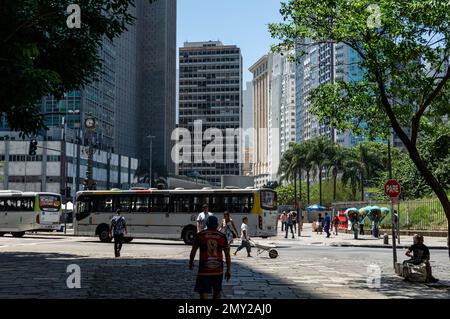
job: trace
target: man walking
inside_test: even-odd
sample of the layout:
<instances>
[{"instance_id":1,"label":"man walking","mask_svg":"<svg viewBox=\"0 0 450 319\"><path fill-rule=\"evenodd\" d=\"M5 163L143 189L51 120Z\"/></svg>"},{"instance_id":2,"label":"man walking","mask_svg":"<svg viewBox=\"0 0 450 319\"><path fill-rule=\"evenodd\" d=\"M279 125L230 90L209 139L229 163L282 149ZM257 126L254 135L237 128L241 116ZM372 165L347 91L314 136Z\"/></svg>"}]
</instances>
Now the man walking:
<instances>
[{"instance_id":1,"label":"man walking","mask_svg":"<svg viewBox=\"0 0 450 319\"><path fill-rule=\"evenodd\" d=\"M127 227L125 219L121 214L121 212L119 208L116 212L118 214L111 219L110 233L110 237L112 237L111 234L113 234L114 240L114 245L115 257L120 257L120 253L122 246L124 235L124 231L126 235L127 233Z\"/></svg>"},{"instance_id":2,"label":"man walking","mask_svg":"<svg viewBox=\"0 0 450 319\"><path fill-rule=\"evenodd\" d=\"M193 246L190 255L189 269L193 270L196 252L200 247L199 269L194 291L198 292L200 296L200 299L208 299L208 294L213 293L213 299L220 299L221 295L223 278L224 274L223 267L223 252L225 254L227 269L225 273L225 278L228 282L230 278L231 263L230 248L226 236L222 232L218 231L218 221L216 216L209 216L206 221L207 229L199 232L195 238Z\"/></svg>"},{"instance_id":3,"label":"man walking","mask_svg":"<svg viewBox=\"0 0 450 319\"><path fill-rule=\"evenodd\" d=\"M289 229L291 230L292 238L294 238L293 223L293 216L291 211L290 213L288 213L286 221L286 233L285 238L289 237L288 236Z\"/></svg>"},{"instance_id":4,"label":"man walking","mask_svg":"<svg viewBox=\"0 0 450 319\"><path fill-rule=\"evenodd\" d=\"M329 213L325 212L325 215L323 223L324 227L324 231L326 232L327 236L327 238L330 238L330 233L331 221L331 217L327 214Z\"/></svg>"},{"instance_id":5,"label":"man walking","mask_svg":"<svg viewBox=\"0 0 450 319\"><path fill-rule=\"evenodd\" d=\"M333 227L334 233L337 237L338 233L339 223L340 222L339 220L338 213L339 215L338 211L333 218Z\"/></svg>"},{"instance_id":6,"label":"man walking","mask_svg":"<svg viewBox=\"0 0 450 319\"><path fill-rule=\"evenodd\" d=\"M242 219L241 232L241 244L234 253L234 256L236 256L239 251L245 247L247 251L248 257L253 257L249 254L251 253L251 248L250 241L249 243L250 238L248 234L248 219L249 218L245 217Z\"/></svg>"},{"instance_id":7,"label":"man walking","mask_svg":"<svg viewBox=\"0 0 450 319\"><path fill-rule=\"evenodd\" d=\"M206 222L210 215L211 217L213 213L209 212L209 208L208 204L204 204L202 207L202 212L198 215L197 220L197 233L198 233L203 230L207 230L207 226Z\"/></svg>"}]
</instances>

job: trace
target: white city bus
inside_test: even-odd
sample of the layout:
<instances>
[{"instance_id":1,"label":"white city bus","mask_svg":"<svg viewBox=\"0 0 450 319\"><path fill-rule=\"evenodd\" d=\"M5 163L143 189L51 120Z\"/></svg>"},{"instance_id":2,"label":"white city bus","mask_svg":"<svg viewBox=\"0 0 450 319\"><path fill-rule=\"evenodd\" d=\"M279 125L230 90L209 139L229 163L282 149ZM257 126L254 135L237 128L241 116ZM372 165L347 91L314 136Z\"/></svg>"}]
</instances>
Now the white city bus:
<instances>
[{"instance_id":1,"label":"white city bus","mask_svg":"<svg viewBox=\"0 0 450 319\"><path fill-rule=\"evenodd\" d=\"M39 192L24 192L12 190L0 191L0 236L10 233L15 237L22 237L26 231L44 230L55 230L58 228L62 212L61 205L61 195L55 193Z\"/></svg>"},{"instance_id":2,"label":"white city bus","mask_svg":"<svg viewBox=\"0 0 450 319\"><path fill-rule=\"evenodd\" d=\"M124 240L128 242L136 238L183 239L186 244L192 244L196 231L196 220L203 204L207 203L211 212L221 221L225 210L229 211L239 231L243 216L249 217L249 236L268 237L276 235L277 213L277 201L276 193L270 189L203 189L199 190L186 190L182 189L170 190L145 189L139 190L84 191L78 192L76 201L74 227L75 235L92 236L98 236L101 241L106 242L112 241L109 235L110 221L116 210L120 209L128 225L128 237Z\"/></svg>"}]
</instances>

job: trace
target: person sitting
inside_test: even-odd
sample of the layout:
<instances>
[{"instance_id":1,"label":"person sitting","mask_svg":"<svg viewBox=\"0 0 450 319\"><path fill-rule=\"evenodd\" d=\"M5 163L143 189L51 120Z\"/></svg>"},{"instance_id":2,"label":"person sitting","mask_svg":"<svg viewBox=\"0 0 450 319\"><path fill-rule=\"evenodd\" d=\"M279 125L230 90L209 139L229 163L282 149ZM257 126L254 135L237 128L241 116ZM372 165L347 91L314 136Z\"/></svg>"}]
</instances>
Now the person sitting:
<instances>
[{"instance_id":1,"label":"person sitting","mask_svg":"<svg viewBox=\"0 0 450 319\"><path fill-rule=\"evenodd\" d=\"M416 265L420 265L424 263L426 267L426 282L431 283L437 282L439 280L432 276L432 271L431 266L429 261L430 259L430 253L428 247L424 243L424 236L416 234L413 238L414 244L409 247L405 255L412 259L406 260L402 263L405 265L409 264Z\"/></svg>"}]
</instances>

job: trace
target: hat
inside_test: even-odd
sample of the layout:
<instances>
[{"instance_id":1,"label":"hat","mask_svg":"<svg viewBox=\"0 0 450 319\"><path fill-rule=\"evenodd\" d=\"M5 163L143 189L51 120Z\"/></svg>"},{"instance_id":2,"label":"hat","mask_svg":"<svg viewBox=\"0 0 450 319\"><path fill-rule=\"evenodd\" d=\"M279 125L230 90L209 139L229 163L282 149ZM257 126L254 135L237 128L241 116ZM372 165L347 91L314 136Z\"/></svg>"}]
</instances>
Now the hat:
<instances>
[{"instance_id":1,"label":"hat","mask_svg":"<svg viewBox=\"0 0 450 319\"><path fill-rule=\"evenodd\" d=\"M206 224L208 228L217 228L218 226L218 221L217 217L213 216L209 216L206 221Z\"/></svg>"}]
</instances>

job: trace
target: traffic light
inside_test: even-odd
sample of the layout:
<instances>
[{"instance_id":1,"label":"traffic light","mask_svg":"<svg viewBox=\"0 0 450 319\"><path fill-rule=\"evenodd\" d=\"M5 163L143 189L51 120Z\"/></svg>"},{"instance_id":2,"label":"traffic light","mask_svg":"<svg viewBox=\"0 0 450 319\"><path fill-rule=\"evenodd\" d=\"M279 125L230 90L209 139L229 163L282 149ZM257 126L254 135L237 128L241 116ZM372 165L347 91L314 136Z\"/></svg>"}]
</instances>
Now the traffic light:
<instances>
[{"instance_id":1,"label":"traffic light","mask_svg":"<svg viewBox=\"0 0 450 319\"><path fill-rule=\"evenodd\" d=\"M31 156L32 156L36 155L37 151L37 147L38 143L37 139L33 139L30 141L29 148L29 153L27 153Z\"/></svg>"}]
</instances>

